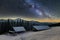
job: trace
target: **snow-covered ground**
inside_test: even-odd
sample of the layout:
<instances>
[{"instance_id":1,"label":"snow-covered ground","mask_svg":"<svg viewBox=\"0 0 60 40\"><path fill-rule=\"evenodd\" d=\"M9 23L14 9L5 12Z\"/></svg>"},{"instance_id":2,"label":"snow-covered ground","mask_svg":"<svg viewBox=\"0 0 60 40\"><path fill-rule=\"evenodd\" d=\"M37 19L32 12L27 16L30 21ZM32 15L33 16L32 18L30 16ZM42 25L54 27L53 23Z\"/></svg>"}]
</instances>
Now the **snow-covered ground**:
<instances>
[{"instance_id":1,"label":"snow-covered ground","mask_svg":"<svg viewBox=\"0 0 60 40\"><path fill-rule=\"evenodd\" d=\"M0 40L60 40L60 27L52 27L51 29L42 31L34 32L29 32L18 34L15 36L14 36L7 34L0 35Z\"/></svg>"}]
</instances>

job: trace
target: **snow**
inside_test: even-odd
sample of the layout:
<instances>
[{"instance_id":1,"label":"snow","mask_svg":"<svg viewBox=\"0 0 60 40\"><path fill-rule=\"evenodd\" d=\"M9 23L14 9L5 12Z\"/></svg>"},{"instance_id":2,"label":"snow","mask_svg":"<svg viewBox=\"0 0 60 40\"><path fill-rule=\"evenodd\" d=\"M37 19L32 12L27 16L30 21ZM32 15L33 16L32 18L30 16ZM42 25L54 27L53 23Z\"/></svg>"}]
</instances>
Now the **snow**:
<instances>
[{"instance_id":1,"label":"snow","mask_svg":"<svg viewBox=\"0 0 60 40\"><path fill-rule=\"evenodd\" d=\"M18 34L14 36L9 34L9 33L1 35L0 36L0 40L60 40L60 27L52 27L51 29L42 31L34 32L27 32Z\"/></svg>"}]
</instances>

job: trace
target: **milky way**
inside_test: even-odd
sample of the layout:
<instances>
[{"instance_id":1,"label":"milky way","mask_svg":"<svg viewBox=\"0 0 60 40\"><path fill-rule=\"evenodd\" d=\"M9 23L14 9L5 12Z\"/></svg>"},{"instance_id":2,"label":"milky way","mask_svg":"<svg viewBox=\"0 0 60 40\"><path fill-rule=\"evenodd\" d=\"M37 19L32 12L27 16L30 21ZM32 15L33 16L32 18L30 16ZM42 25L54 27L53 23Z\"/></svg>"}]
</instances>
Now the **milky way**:
<instances>
[{"instance_id":1,"label":"milky way","mask_svg":"<svg viewBox=\"0 0 60 40\"><path fill-rule=\"evenodd\" d=\"M49 13L45 13L45 10L43 8L43 4L41 3L36 2L38 1L30 0L25 0L25 1L28 5L32 5L31 6L30 10L33 10L30 12L33 12L38 16L41 18L42 16L42 18L45 17L51 18L52 17Z\"/></svg>"}]
</instances>

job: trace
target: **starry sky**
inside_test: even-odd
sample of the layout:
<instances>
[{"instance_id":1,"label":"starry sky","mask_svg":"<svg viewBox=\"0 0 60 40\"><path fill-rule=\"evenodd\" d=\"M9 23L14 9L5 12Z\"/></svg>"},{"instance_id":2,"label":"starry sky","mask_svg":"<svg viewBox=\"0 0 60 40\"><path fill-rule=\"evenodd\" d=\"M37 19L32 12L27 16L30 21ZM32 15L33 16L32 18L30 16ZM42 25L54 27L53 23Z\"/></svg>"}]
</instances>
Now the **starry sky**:
<instances>
[{"instance_id":1,"label":"starry sky","mask_svg":"<svg viewBox=\"0 0 60 40\"><path fill-rule=\"evenodd\" d=\"M19 17L26 18L39 19L49 18L49 19L53 18L51 19L58 18L59 20L60 16L60 0L0 0L0 18L2 18L6 17L4 18L9 17Z\"/></svg>"}]
</instances>

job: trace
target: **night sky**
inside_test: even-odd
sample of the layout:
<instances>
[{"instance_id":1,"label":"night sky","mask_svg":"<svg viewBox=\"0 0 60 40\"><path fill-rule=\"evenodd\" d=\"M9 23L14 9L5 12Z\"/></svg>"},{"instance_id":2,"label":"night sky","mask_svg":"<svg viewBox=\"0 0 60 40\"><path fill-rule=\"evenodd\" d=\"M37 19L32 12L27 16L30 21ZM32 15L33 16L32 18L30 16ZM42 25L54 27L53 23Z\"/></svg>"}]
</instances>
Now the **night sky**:
<instances>
[{"instance_id":1,"label":"night sky","mask_svg":"<svg viewBox=\"0 0 60 40\"><path fill-rule=\"evenodd\" d=\"M16 17L29 18L35 19L48 18L54 18L52 19L56 18L60 18L60 0L0 0L0 18L2 18L6 17L4 18L9 17Z\"/></svg>"}]
</instances>

